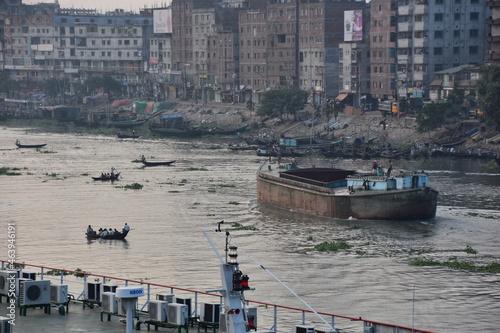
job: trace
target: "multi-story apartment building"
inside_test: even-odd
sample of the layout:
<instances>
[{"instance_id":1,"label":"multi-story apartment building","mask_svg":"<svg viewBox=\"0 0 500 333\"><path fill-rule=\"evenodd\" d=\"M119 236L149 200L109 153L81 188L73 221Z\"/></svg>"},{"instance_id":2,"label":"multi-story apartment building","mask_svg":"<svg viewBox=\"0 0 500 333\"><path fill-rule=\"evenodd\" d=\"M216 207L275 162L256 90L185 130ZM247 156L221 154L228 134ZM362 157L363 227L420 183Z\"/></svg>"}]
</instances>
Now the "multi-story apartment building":
<instances>
[{"instance_id":1,"label":"multi-story apartment building","mask_svg":"<svg viewBox=\"0 0 500 333\"><path fill-rule=\"evenodd\" d=\"M95 10L62 9L56 4L39 4L37 5L20 5L10 6L5 21L5 62L4 69L9 71L11 78L35 83L50 78L67 78L70 85L69 89L74 91L73 83L82 81L95 74L107 74L124 84L124 91L133 97L151 88L144 75L144 62L149 52L148 41L152 34L152 12L144 12L137 16L120 10L102 15L97 14Z\"/></svg>"},{"instance_id":2,"label":"multi-story apartment building","mask_svg":"<svg viewBox=\"0 0 500 333\"><path fill-rule=\"evenodd\" d=\"M396 99L396 38L397 0L372 0L370 14L370 36L369 40L370 50L370 92L373 97L383 100L392 99Z\"/></svg>"},{"instance_id":3,"label":"multi-story apartment building","mask_svg":"<svg viewBox=\"0 0 500 333\"><path fill-rule=\"evenodd\" d=\"M486 39L491 45L490 49L485 50L485 62L491 64L500 64L500 0L487 1L486 5L491 9L491 17L487 18L487 23L490 28L490 34Z\"/></svg>"},{"instance_id":4,"label":"multi-story apartment building","mask_svg":"<svg viewBox=\"0 0 500 333\"><path fill-rule=\"evenodd\" d=\"M434 73L448 68L455 67L461 64L483 64L484 52L488 47L486 40L489 28L485 23L490 11L486 6L484 1L478 0L405 0L398 3L397 22L397 95L401 97L427 97L429 86L434 77Z\"/></svg>"}]
</instances>

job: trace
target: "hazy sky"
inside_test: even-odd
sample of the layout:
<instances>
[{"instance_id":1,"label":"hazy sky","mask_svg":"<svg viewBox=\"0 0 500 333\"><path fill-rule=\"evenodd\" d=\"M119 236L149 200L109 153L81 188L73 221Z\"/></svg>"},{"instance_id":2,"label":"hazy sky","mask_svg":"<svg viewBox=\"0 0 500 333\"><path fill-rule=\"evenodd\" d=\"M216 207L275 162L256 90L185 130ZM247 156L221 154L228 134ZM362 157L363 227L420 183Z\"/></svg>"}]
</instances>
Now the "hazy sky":
<instances>
[{"instance_id":1,"label":"hazy sky","mask_svg":"<svg viewBox=\"0 0 500 333\"><path fill-rule=\"evenodd\" d=\"M170 0L59 0L59 3L62 8L73 8L96 9L100 12L112 11L117 8L123 9L127 11L131 11L138 12L142 8L146 7L150 8L155 7L162 7L168 5L170 2ZM51 3L55 0L46 0L42 1L38 0L23 0L23 4L36 4L42 2L47 3Z\"/></svg>"}]
</instances>

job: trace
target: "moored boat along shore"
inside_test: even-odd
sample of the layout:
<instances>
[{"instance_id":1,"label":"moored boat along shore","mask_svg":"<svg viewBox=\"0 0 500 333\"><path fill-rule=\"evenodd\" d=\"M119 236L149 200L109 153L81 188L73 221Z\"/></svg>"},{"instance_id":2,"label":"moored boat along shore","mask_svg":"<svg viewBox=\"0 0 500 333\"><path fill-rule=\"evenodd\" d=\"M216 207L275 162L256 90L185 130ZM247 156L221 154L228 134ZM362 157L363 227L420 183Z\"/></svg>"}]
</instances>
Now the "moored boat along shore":
<instances>
[{"instance_id":1,"label":"moored boat along shore","mask_svg":"<svg viewBox=\"0 0 500 333\"><path fill-rule=\"evenodd\" d=\"M176 102L174 106L164 114L182 114L185 122L192 130L182 132L170 129L158 130L152 125L159 122L161 114L151 117L143 124L135 128L134 135L141 138L171 136L198 136L214 134L229 136L234 135L237 141L238 128L242 130L240 136L267 138L303 138L317 136L327 137L331 141L342 139L349 143L365 142L376 146L379 151L386 150L383 157L396 158L399 153L409 155L412 147L417 158L423 150L428 157L435 151L435 155L445 155L461 157L500 157L500 140L496 132L485 129L477 119L466 120L434 131L422 133L418 132L416 118L412 116L392 117L385 117L378 111L370 111L360 115L339 114L337 118L328 120L323 117L312 121L314 110L309 104L300 114L298 121L291 118L282 119L257 116L255 111L249 111L244 104L213 103L206 105L183 102ZM62 130L43 121L41 125L31 119L17 119L1 123L6 126L40 127L44 130L57 131ZM106 130L115 135L116 129L92 128L77 126L73 128L64 122L63 128L70 131L90 131L106 134ZM156 132L149 129L154 127Z\"/></svg>"}]
</instances>

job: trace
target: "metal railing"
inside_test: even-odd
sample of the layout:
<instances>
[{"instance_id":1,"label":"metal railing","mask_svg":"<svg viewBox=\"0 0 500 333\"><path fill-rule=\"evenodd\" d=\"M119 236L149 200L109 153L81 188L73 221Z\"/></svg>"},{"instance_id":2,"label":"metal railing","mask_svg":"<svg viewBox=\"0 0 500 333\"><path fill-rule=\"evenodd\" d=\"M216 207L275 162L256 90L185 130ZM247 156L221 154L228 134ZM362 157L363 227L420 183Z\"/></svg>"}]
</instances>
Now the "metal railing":
<instances>
[{"instance_id":1,"label":"metal railing","mask_svg":"<svg viewBox=\"0 0 500 333\"><path fill-rule=\"evenodd\" d=\"M138 307L139 313L147 312L148 301L157 299L157 294L164 293L167 289L169 294L188 298L192 300L190 317L199 317L198 311L201 303L218 303L222 305L222 296L218 294L139 280L135 280L85 272L24 263L14 263L4 260L0 260L2 271L13 266L18 270L21 277L26 273L35 273L40 280L50 280L57 284L64 284L68 286L68 293L73 301L80 302L85 302L85 287L88 282L97 283L104 285L113 285L124 284L121 286L143 286L145 296L138 299ZM309 327L317 332L324 332L333 333L332 329L338 327L343 332L374 332L392 328L392 332L405 333L434 333L434 332L373 321L358 317L358 318L322 312L316 312L312 310L293 307L246 299L246 307L256 307L258 311L257 322L259 331L275 333L292 332L294 327L298 325ZM31 270L37 269L38 273Z\"/></svg>"}]
</instances>

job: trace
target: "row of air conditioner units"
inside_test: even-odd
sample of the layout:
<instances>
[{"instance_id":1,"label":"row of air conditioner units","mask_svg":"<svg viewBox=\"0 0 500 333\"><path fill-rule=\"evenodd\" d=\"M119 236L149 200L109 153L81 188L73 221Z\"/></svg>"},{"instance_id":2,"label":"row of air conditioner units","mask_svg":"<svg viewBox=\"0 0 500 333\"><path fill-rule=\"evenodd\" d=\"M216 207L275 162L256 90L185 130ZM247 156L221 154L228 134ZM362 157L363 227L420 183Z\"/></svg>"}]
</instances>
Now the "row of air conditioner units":
<instances>
[{"instance_id":1,"label":"row of air conditioner units","mask_svg":"<svg viewBox=\"0 0 500 333\"><path fill-rule=\"evenodd\" d=\"M26 280L36 280L36 273L32 272L28 272L16 270L0 270L0 295L8 296L11 291L15 285L16 296L18 296L19 288L19 283L21 279Z\"/></svg>"},{"instance_id":2,"label":"row of air conditioner units","mask_svg":"<svg viewBox=\"0 0 500 333\"><path fill-rule=\"evenodd\" d=\"M11 296L13 286L15 285L15 294L19 301L19 306L43 305L53 303L57 303L59 304L68 302L68 286L61 284L53 284L48 280L35 280L36 273L22 272L14 270L4 270L0 272L0 294L7 296ZM26 278L23 276L31 276L33 279Z\"/></svg>"}]
</instances>

